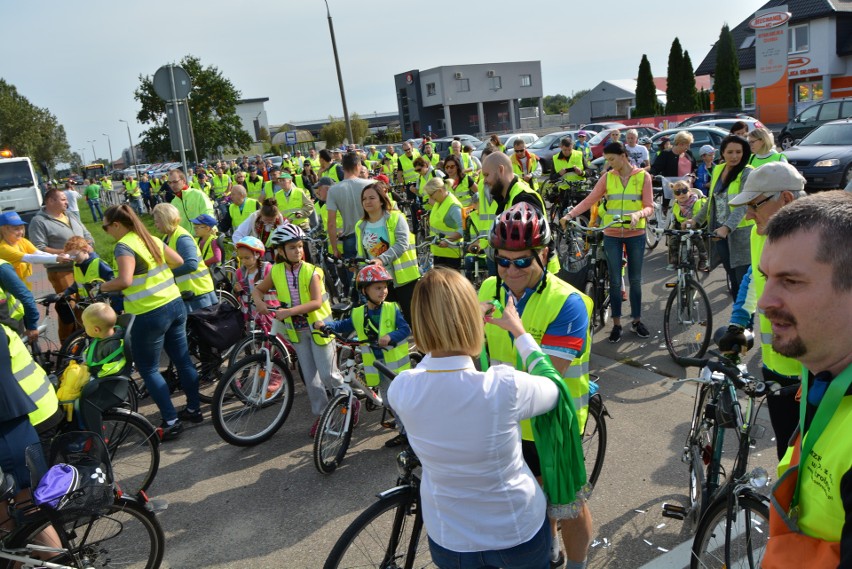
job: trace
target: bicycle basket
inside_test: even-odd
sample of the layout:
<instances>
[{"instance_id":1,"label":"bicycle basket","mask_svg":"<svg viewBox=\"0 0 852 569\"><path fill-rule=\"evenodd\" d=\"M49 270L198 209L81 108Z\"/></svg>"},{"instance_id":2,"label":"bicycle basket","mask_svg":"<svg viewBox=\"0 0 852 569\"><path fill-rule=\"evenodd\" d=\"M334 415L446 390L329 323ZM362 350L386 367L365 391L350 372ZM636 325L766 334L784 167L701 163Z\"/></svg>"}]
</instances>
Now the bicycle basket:
<instances>
[{"instance_id":1,"label":"bicycle basket","mask_svg":"<svg viewBox=\"0 0 852 569\"><path fill-rule=\"evenodd\" d=\"M221 302L217 304L196 310L187 316L187 325L196 336L201 346L208 347L221 351L228 349L239 341L244 335L244 320L241 311L226 302Z\"/></svg>"},{"instance_id":2,"label":"bicycle basket","mask_svg":"<svg viewBox=\"0 0 852 569\"><path fill-rule=\"evenodd\" d=\"M60 435L53 439L46 454L41 444L31 446L27 448L27 461L32 481L34 504L65 514L94 513L103 512L114 500L115 494L113 474L107 450L103 441L97 434L90 432L68 432Z\"/></svg>"},{"instance_id":3,"label":"bicycle basket","mask_svg":"<svg viewBox=\"0 0 852 569\"><path fill-rule=\"evenodd\" d=\"M735 428L737 424L733 398L729 389L723 388L720 394L718 402L716 406L716 421L718 426L722 428Z\"/></svg>"}]
</instances>

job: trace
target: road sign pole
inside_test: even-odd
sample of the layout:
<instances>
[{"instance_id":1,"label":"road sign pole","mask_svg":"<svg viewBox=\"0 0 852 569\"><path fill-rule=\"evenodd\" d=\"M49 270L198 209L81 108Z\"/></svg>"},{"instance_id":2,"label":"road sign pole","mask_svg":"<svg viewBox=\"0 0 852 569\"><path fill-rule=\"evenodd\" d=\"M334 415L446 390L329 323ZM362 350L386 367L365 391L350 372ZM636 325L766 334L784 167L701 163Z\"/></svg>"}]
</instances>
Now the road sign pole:
<instances>
[{"instance_id":1,"label":"road sign pole","mask_svg":"<svg viewBox=\"0 0 852 569\"><path fill-rule=\"evenodd\" d=\"M183 166L184 172L188 180L190 175L187 164L183 138L182 127L180 123L180 114L178 98L176 92L174 74L174 66L169 65L169 72L171 88L171 102L174 106L175 117L177 122L177 129L181 159Z\"/></svg>"}]
</instances>

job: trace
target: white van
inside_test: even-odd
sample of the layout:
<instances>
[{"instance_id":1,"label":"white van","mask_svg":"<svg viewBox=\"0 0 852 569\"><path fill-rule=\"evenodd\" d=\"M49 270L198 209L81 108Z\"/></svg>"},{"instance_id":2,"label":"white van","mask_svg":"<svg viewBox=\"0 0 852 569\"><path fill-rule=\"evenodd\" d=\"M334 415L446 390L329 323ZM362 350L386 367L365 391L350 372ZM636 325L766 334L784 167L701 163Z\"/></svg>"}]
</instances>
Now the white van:
<instances>
[{"instance_id":1,"label":"white van","mask_svg":"<svg viewBox=\"0 0 852 569\"><path fill-rule=\"evenodd\" d=\"M42 208L42 195L30 159L25 157L18 158L0 158L0 208L1 212L15 211L27 222Z\"/></svg>"}]
</instances>

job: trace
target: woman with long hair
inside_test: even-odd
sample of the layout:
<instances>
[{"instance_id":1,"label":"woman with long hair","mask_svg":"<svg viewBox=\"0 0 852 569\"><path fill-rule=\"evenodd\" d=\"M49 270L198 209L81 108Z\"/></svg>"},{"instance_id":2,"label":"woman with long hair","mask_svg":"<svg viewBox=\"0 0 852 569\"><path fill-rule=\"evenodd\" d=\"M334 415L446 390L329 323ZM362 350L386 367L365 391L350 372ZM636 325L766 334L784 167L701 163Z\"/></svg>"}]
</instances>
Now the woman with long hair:
<instances>
[{"instance_id":1,"label":"woman with long hair","mask_svg":"<svg viewBox=\"0 0 852 569\"><path fill-rule=\"evenodd\" d=\"M171 269L183 265L183 260L176 251L150 235L142 222L127 204L109 207L105 212L102 226L105 232L117 241L114 251L119 276L101 285L103 292L123 292L125 311L135 315L131 346L134 365L142 377L148 390L159 409L163 422L161 426L163 440L175 439L183 430L182 419L200 423L203 419L200 407L197 372L190 358L186 336L186 321L187 313ZM174 364L187 401L185 408L178 413L172 404L169 387L160 372L160 356L163 348Z\"/></svg>"},{"instance_id":2,"label":"woman with long hair","mask_svg":"<svg viewBox=\"0 0 852 569\"><path fill-rule=\"evenodd\" d=\"M478 188L474 179L471 175L464 173L460 159L454 155L449 155L444 162L444 170L446 174L445 180L449 182L449 188L452 194L456 196L463 207L469 207L478 193Z\"/></svg>"},{"instance_id":3,"label":"woman with long hair","mask_svg":"<svg viewBox=\"0 0 852 569\"><path fill-rule=\"evenodd\" d=\"M750 265L750 235L754 221L745 219L746 207L729 206L729 201L741 192L751 169L748 165L751 154L748 142L744 138L732 134L723 139L720 149L723 163L715 166L712 173L707 202L700 209L693 218L684 222L686 227L700 226L706 223L709 230L713 232L718 239L715 244L715 249L726 271L732 295L736 299L740 284Z\"/></svg>"},{"instance_id":4,"label":"woman with long hair","mask_svg":"<svg viewBox=\"0 0 852 569\"><path fill-rule=\"evenodd\" d=\"M411 300L415 284L420 277L415 247L410 237L409 227L405 215L394 209L387 195L380 191L377 184L370 184L361 190L361 201L364 212L362 219L356 224L355 232L358 251L357 256L369 258L371 263L386 268L393 278L390 288L388 298L399 305L404 317L409 319Z\"/></svg>"}]
</instances>

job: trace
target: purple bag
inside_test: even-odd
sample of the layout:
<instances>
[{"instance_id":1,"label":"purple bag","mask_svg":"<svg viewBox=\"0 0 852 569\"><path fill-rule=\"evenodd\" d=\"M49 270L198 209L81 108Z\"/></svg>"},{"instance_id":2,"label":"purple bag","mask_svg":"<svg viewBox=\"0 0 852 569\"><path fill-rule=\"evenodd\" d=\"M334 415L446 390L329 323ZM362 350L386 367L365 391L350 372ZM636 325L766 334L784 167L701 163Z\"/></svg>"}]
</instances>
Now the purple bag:
<instances>
[{"instance_id":1,"label":"purple bag","mask_svg":"<svg viewBox=\"0 0 852 569\"><path fill-rule=\"evenodd\" d=\"M99 466L95 467L85 466L77 467L63 463L58 463L50 468L41 479L33 494L34 502L40 506L45 506L57 511L74 510L98 511L109 505L113 499L113 490L107 475Z\"/></svg>"}]
</instances>

